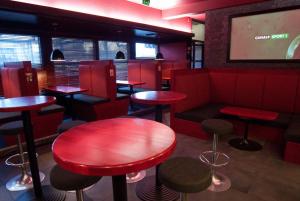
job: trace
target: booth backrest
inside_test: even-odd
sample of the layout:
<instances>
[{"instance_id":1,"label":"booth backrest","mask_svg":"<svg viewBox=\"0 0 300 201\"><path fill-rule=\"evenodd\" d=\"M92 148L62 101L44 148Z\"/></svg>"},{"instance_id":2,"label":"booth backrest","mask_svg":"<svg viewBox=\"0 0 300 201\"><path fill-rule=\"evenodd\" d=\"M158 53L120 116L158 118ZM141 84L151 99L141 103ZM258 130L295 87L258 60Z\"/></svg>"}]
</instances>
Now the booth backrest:
<instances>
[{"instance_id":1,"label":"booth backrest","mask_svg":"<svg viewBox=\"0 0 300 201\"><path fill-rule=\"evenodd\" d=\"M8 98L12 97L25 96L39 95L38 82L36 69L31 68L31 64L28 60L24 62L14 62L4 63L4 66L1 70L2 83L3 89L4 97Z\"/></svg>"},{"instance_id":2,"label":"booth backrest","mask_svg":"<svg viewBox=\"0 0 300 201\"><path fill-rule=\"evenodd\" d=\"M104 60L102 61L81 61L79 65L79 73L80 87L88 89L88 90L87 94L90 95L105 98L115 99L116 89L116 83L115 66L114 66L112 61L110 60Z\"/></svg>"},{"instance_id":3,"label":"booth backrest","mask_svg":"<svg viewBox=\"0 0 300 201\"><path fill-rule=\"evenodd\" d=\"M190 94L194 94L194 96L189 96L185 102L189 102L188 106L181 104L176 104L176 111L178 112L197 106L196 102L198 102L198 107L209 100L213 103L220 103L239 106L262 109L286 113L300 113L300 71L295 69L278 70L270 69L249 69L213 68L209 68L196 71L184 70L176 72L172 75L174 80L172 89ZM200 84L199 73L207 74L209 81L209 98L207 97L207 93L202 93L200 96L196 95L200 92L197 87L203 88ZM200 83L204 85L208 84Z\"/></svg>"},{"instance_id":4,"label":"booth backrest","mask_svg":"<svg viewBox=\"0 0 300 201\"><path fill-rule=\"evenodd\" d=\"M142 62L141 65L141 81L145 82L145 84L141 85L142 88L154 90L160 90L161 88L161 69L160 65L154 62Z\"/></svg>"},{"instance_id":5,"label":"booth backrest","mask_svg":"<svg viewBox=\"0 0 300 201\"><path fill-rule=\"evenodd\" d=\"M170 77L171 75L171 71L173 68L173 62L169 62L165 61L167 62L163 62L161 63L162 71L162 77Z\"/></svg>"},{"instance_id":6,"label":"booth backrest","mask_svg":"<svg viewBox=\"0 0 300 201\"><path fill-rule=\"evenodd\" d=\"M210 102L211 92L210 87L209 76L207 72L203 70L175 70L177 71L172 71L171 90L173 90L187 94L187 98L179 103L175 105L175 110L176 112L180 112L204 105Z\"/></svg>"},{"instance_id":7,"label":"booth backrest","mask_svg":"<svg viewBox=\"0 0 300 201\"><path fill-rule=\"evenodd\" d=\"M141 79L141 64L139 62L129 61L128 64L128 80L131 81L139 81L140 83Z\"/></svg>"},{"instance_id":8,"label":"booth backrest","mask_svg":"<svg viewBox=\"0 0 300 201\"><path fill-rule=\"evenodd\" d=\"M128 80L133 81L138 81L145 82L145 84L139 86L142 87L140 88L155 90L160 90L161 88L161 76L162 78L161 71L161 65L157 62L152 61L136 60L130 60L128 63Z\"/></svg>"}]
</instances>

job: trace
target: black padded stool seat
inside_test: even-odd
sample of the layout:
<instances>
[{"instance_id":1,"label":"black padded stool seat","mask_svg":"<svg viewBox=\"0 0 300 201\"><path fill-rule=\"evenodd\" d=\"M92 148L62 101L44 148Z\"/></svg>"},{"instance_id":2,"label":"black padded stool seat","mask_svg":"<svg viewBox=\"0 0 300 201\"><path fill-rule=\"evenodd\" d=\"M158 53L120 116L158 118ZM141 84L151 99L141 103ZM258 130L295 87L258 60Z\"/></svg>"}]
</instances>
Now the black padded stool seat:
<instances>
[{"instance_id":1,"label":"black padded stool seat","mask_svg":"<svg viewBox=\"0 0 300 201\"><path fill-rule=\"evenodd\" d=\"M177 157L169 160L165 162L159 167L159 171L158 175L161 182L167 187L178 192L187 193L194 193L202 191L206 189L210 186L212 179L211 172L209 168L203 164L200 160L187 157Z\"/></svg>"},{"instance_id":2,"label":"black padded stool seat","mask_svg":"<svg viewBox=\"0 0 300 201\"><path fill-rule=\"evenodd\" d=\"M101 177L88 176L76 174L72 173L61 168L57 165L55 165L52 169L50 173L50 181L52 186L59 190L65 191L69 191L80 190L88 187L98 182L101 178Z\"/></svg>"},{"instance_id":3,"label":"black padded stool seat","mask_svg":"<svg viewBox=\"0 0 300 201\"><path fill-rule=\"evenodd\" d=\"M233 132L233 126L230 122L220 119L208 119L203 121L202 120L201 126L202 124L202 127L206 132L210 134L225 135L229 134Z\"/></svg>"},{"instance_id":4,"label":"black padded stool seat","mask_svg":"<svg viewBox=\"0 0 300 201\"><path fill-rule=\"evenodd\" d=\"M57 130L58 133L61 133L66 131L72 128L73 127L78 126L87 122L80 120L73 120L71 121L65 121L61 124L59 126Z\"/></svg>"},{"instance_id":5,"label":"black padded stool seat","mask_svg":"<svg viewBox=\"0 0 300 201\"><path fill-rule=\"evenodd\" d=\"M23 130L23 122L21 121L14 121L12 122L6 123L1 125L0 128L0 135L19 135Z\"/></svg>"}]
</instances>

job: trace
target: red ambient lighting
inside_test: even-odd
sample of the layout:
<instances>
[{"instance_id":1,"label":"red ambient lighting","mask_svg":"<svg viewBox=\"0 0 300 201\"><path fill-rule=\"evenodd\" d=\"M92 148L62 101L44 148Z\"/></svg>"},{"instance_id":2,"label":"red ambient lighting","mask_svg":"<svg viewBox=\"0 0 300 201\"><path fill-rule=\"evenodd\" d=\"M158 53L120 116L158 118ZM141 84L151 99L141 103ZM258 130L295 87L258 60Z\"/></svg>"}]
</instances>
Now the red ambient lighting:
<instances>
[{"instance_id":1,"label":"red ambient lighting","mask_svg":"<svg viewBox=\"0 0 300 201\"><path fill-rule=\"evenodd\" d=\"M116 0L112 1L102 0L88 0L80 1L58 0L12 0L14 1L32 4L49 7L66 10L82 13L95 15L133 22L171 29L191 33L191 21L189 18L185 18L178 20L166 20L162 19L162 11L158 9L153 8L130 2L125 0Z\"/></svg>"}]
</instances>

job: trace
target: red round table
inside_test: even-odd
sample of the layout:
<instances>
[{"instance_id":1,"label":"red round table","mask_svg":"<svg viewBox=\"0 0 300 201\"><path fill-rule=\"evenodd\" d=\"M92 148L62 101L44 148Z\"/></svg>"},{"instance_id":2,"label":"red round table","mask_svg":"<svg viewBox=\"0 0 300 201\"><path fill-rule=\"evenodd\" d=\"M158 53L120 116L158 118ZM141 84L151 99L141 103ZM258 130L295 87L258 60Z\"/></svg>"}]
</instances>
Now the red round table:
<instances>
[{"instance_id":1,"label":"red round table","mask_svg":"<svg viewBox=\"0 0 300 201\"><path fill-rule=\"evenodd\" d=\"M141 200L146 201L169 201L178 200L179 194L163 186L160 182L158 178L158 174L159 164L156 167L156 176L147 177L141 181L137 183L136 191L137 195ZM173 91L147 91L143 92L139 92L131 95L131 99L135 102L142 104L155 105L155 120L158 122L162 122L162 106L165 105L173 104L186 98L185 94Z\"/></svg>"},{"instance_id":2,"label":"red round table","mask_svg":"<svg viewBox=\"0 0 300 201\"><path fill-rule=\"evenodd\" d=\"M114 119L101 120L84 124L73 128L65 132L58 137L53 144L52 148L54 159L61 167L72 172L85 175L104 176L112 176L113 186L114 201L127 201L126 178L126 174L138 171L152 167L166 160L174 150L176 145L176 140L174 131L170 128L154 121L134 118L116 118Z\"/></svg>"},{"instance_id":3,"label":"red round table","mask_svg":"<svg viewBox=\"0 0 300 201\"><path fill-rule=\"evenodd\" d=\"M23 201L28 200L32 201L36 200L53 201L61 201L65 199L65 194L55 190L49 186L42 187L45 188L44 193L41 185L37 160L34 139L33 127L32 126L30 111L38 110L42 108L51 104L55 103L55 97L43 96L27 96L25 97L21 97L2 99L0 101L0 112L22 112L22 118L24 130L25 139L27 147L28 155L30 166L31 173L33 181L34 193L30 192L26 192L17 198L17 200L21 200Z\"/></svg>"},{"instance_id":4,"label":"red round table","mask_svg":"<svg viewBox=\"0 0 300 201\"><path fill-rule=\"evenodd\" d=\"M132 95L131 94L131 99L135 102L137 103L151 105L155 105L156 107L155 120L159 122L162 122L162 105L166 105L173 104L177 102L186 98L186 95L182 93L173 91L146 91L144 92L139 92Z\"/></svg>"}]
</instances>

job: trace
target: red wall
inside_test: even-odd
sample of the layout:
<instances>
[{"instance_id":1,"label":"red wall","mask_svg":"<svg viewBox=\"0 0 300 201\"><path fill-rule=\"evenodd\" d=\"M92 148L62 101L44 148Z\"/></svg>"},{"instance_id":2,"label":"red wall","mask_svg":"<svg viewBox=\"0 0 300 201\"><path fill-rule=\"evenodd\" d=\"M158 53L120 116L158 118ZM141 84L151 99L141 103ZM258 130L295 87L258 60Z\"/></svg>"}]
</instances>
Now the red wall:
<instances>
[{"instance_id":1,"label":"red wall","mask_svg":"<svg viewBox=\"0 0 300 201\"><path fill-rule=\"evenodd\" d=\"M165 60L186 60L187 49L187 45L186 42L177 42L179 43L175 43L161 44L160 47L160 51L163 55Z\"/></svg>"}]
</instances>

